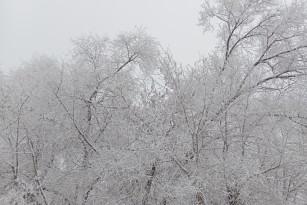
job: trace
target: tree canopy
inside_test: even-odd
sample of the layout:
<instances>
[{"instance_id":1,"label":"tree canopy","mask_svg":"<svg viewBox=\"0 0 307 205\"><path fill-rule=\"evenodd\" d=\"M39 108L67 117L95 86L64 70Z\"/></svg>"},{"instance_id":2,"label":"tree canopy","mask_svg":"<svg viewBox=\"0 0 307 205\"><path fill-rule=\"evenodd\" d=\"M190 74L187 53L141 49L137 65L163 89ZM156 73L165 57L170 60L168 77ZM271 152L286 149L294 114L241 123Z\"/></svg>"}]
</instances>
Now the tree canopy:
<instances>
[{"instance_id":1,"label":"tree canopy","mask_svg":"<svg viewBox=\"0 0 307 205\"><path fill-rule=\"evenodd\" d=\"M306 75L307 51L307 14L305 1L251 0L205 0L201 7L199 25L206 31L213 29L219 39L216 49L206 57L198 59L191 65L184 67L174 60L170 52L162 49L157 40L149 35L142 28L121 34L113 39L106 36L89 35L73 39L73 47L66 58L59 59L43 55L35 56L8 76L0 75L0 144L1 148L0 167L0 202L4 204L61 204L65 205L108 204L199 204L227 204L231 205L250 204L304 204L307 200L307 107Z\"/></svg>"}]
</instances>

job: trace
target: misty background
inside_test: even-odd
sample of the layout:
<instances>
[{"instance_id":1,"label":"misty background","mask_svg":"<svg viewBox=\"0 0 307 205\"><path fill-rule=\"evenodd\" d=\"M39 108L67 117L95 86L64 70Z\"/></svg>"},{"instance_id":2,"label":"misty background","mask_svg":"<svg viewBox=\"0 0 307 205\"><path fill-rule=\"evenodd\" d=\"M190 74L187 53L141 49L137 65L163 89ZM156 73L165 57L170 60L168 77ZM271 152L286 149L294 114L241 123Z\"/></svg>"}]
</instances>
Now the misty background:
<instances>
[{"instance_id":1,"label":"misty background","mask_svg":"<svg viewBox=\"0 0 307 205\"><path fill-rule=\"evenodd\" d=\"M0 68L6 72L11 68L18 67L22 62L27 60L36 54L43 54L52 55L57 57L65 55L65 53L71 46L71 39L84 35L90 34L105 35L113 37L120 32L131 31L135 26L145 28L147 32L158 40L164 48L169 48L176 60L184 65L191 64L201 56L207 54L215 46L215 39L213 35L209 33L203 33L201 27L197 26L202 0L196 0L191 1L183 0L170 0L166 1L160 0L153 1L143 0L133 0L129 1L119 0L108 1L104 0L64 0L29 0L25 1L15 0L0 0Z\"/></svg>"}]
</instances>

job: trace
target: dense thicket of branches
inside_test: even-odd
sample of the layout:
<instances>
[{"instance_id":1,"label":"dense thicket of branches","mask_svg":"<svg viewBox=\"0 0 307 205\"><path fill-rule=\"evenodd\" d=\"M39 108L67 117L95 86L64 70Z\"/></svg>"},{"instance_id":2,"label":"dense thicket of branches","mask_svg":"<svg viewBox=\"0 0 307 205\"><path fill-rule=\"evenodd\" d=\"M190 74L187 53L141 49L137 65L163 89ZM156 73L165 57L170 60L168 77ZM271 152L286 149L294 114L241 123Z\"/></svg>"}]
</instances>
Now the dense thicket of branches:
<instances>
[{"instance_id":1,"label":"dense thicket of branches","mask_svg":"<svg viewBox=\"0 0 307 205\"><path fill-rule=\"evenodd\" d=\"M171 54L161 49L156 41L141 29L119 35L114 39L92 35L75 39L71 55L64 60L43 56L35 57L7 76L0 76L0 144L1 148L0 167L0 204L44 204L48 205L69 204L200 204L227 204L231 205L248 204L304 204L307 200L307 85L306 78L307 48L306 5L299 1L288 2L257 0L218 0L204 2L200 15L200 25L206 30L214 27L220 40L216 50L209 57L199 60L191 66L183 68L173 60Z\"/></svg>"}]
</instances>

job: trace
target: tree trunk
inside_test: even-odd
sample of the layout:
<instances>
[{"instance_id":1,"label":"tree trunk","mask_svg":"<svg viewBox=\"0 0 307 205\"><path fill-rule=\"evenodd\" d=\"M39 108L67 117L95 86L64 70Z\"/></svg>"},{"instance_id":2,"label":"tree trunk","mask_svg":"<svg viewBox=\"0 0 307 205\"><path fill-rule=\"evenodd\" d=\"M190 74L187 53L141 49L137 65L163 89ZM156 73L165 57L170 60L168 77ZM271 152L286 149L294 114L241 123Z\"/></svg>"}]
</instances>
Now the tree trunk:
<instances>
[{"instance_id":1,"label":"tree trunk","mask_svg":"<svg viewBox=\"0 0 307 205\"><path fill-rule=\"evenodd\" d=\"M151 189L153 180L154 175L155 177L157 162L155 162L152 166L151 171L150 169L149 177L150 177L147 182L146 185L145 190L145 194L143 198L142 203L143 205L147 205L150 203L148 202Z\"/></svg>"},{"instance_id":2,"label":"tree trunk","mask_svg":"<svg viewBox=\"0 0 307 205\"><path fill-rule=\"evenodd\" d=\"M201 192L197 193L196 198L197 196L197 205L205 205L205 203L201 193L199 193Z\"/></svg>"}]
</instances>

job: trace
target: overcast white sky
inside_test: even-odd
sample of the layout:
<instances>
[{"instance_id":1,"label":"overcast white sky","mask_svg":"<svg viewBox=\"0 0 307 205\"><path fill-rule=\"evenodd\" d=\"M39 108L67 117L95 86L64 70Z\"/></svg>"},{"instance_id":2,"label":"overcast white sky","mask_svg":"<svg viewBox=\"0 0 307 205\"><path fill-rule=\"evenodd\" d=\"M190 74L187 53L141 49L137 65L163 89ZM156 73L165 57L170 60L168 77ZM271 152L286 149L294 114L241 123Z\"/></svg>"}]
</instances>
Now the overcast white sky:
<instances>
[{"instance_id":1,"label":"overcast white sky","mask_svg":"<svg viewBox=\"0 0 307 205\"><path fill-rule=\"evenodd\" d=\"M11 67L18 66L23 60L27 60L34 54L44 54L58 56L63 55L70 48L71 44L70 39L82 35L91 33L101 35L115 36L118 32L131 30L136 26L141 26L145 28L149 34L158 39L164 47L169 48L172 52L176 60L185 64L193 63L200 55L208 53L214 46L214 37L209 34L203 34L201 28L197 26L198 20L198 14L202 0L0 0L0 62L2 70L6 71Z\"/></svg>"}]
</instances>

